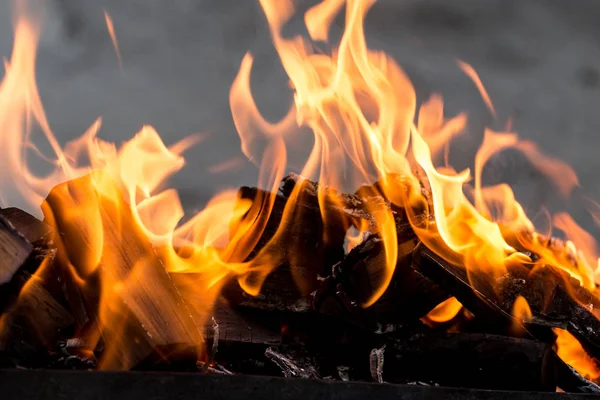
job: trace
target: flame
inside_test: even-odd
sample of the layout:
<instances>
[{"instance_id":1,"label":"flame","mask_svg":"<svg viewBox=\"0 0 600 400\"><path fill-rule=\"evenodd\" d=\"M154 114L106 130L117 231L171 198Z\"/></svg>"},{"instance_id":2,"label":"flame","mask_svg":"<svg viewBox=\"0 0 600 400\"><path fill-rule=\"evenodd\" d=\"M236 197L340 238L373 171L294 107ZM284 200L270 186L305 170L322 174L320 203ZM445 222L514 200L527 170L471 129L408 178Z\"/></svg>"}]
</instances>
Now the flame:
<instances>
[{"instance_id":1,"label":"flame","mask_svg":"<svg viewBox=\"0 0 600 400\"><path fill-rule=\"evenodd\" d=\"M111 17L105 9L104 11L105 20L108 32L110 36L117 58L119 66L119 68L123 73L123 66L122 59L115 31L113 22Z\"/></svg>"},{"instance_id":2,"label":"flame","mask_svg":"<svg viewBox=\"0 0 600 400\"><path fill-rule=\"evenodd\" d=\"M457 62L459 66L468 77L473 81L480 93L487 107L494 117L497 117L496 112L490 97L481 80L479 76L473 67L467 63L459 60Z\"/></svg>"},{"instance_id":3,"label":"flame","mask_svg":"<svg viewBox=\"0 0 600 400\"><path fill-rule=\"evenodd\" d=\"M424 322L432 326L437 324L441 324L449 321L456 317L463 307L461 303L454 297L451 297L439 304L431 311L424 318Z\"/></svg>"},{"instance_id":4,"label":"flame","mask_svg":"<svg viewBox=\"0 0 600 400\"><path fill-rule=\"evenodd\" d=\"M589 290L596 291L594 276L596 245L567 215L555 215L553 223L571 239L564 249L549 248L506 183L484 187L482 172L493 155L510 147L519 151L567 197L579 183L573 170L563 163L542 154L534 144L520 139L516 133L487 130L475 158L473 188L470 170L457 171L448 164L449 142L464 131L468 119L464 113L446 119L441 96L435 94L418 108L416 92L404 71L384 52L367 49L363 22L374 0L327 0L309 9L303 17L310 37L284 36L281 31L296 12L292 0L259 0L269 25L271 38L291 85L291 106L281 121L269 122L260 114L249 86L254 57L246 53L228 96L233 120L240 138L242 153L259 168L258 188L266 189L250 201L229 190L216 195L205 208L182 223L184 212L176 190L164 188L166 180L185 166L184 152L201 139L196 135L167 147L153 127L145 126L121 147L98 138L102 119L97 119L81 137L61 147L47 121L35 80L35 59L40 23L25 15L16 20L14 49L0 87L0 143L6 154L0 159L1 175L1 204L25 204L33 211L42 204L46 220L56 228L59 257L84 293L100 281L99 325L89 334L94 345L102 336L125 340L127 319L134 317L158 336L168 338L185 318L177 319L189 304L179 304L175 293L165 293L166 301L152 279L160 279L161 264L174 277L185 301L200 292L203 300L191 304L195 320L179 328L199 348L203 339L195 331L205 323L224 283L234 278L249 295L258 295L268 274L282 262L281 242L289 248L289 263L293 272L300 244L290 241L303 219L303 211L295 205L303 194L298 184L289 196L274 234L259 250L257 245L270 220L280 182L288 166L299 162L301 175L319 181L318 200L324 227L341 222L350 248L358 243L360 233L369 230L379 233L385 250L385 271L364 307L372 306L389 286L401 251L393 208L402 209L420 240L447 261L465 267L469 277L484 277L491 283L505 275L514 262L534 268L554 267L567 272ZM385 197L393 207L366 202L375 222L367 227L338 213L343 205L324 188L351 190L377 182L363 190L361 195ZM328 42L331 22L345 9L345 28L339 43L326 52L314 42ZM134 361L122 355L118 339L101 360L103 368L129 368ZM453 318L462 307L456 299L448 299L427 316L431 321L440 322ZM482 80L471 66L459 60L458 65L475 84L492 115L497 115ZM139 256L127 262L127 271L117 269L123 257L117 248L138 238ZM531 311L523 297L514 302L514 315L520 320L531 319ZM295 147L294 137L311 133L314 145L304 154ZM50 172L41 176L32 172L30 157L45 161ZM213 174L235 168L241 162L231 158L211 168ZM111 17L105 12L106 24L121 66L121 58ZM46 155L34 145L42 139L48 143L52 154ZM536 261L516 249L523 247L539 256ZM328 244L334 239L326 228L322 240ZM306 289L301 274L294 274L299 287ZM423 222L422 215L434 215L435 223ZM445 166L436 166L436 158L443 153ZM139 301L148 291L152 300ZM160 332L159 324L171 328Z\"/></svg>"},{"instance_id":5,"label":"flame","mask_svg":"<svg viewBox=\"0 0 600 400\"><path fill-rule=\"evenodd\" d=\"M600 377L600 363L595 359L588 355L577 340L577 339L565 330L554 328L553 330L557 337L555 345L557 353L561 359L571 366L585 378L595 381Z\"/></svg>"},{"instance_id":6,"label":"flame","mask_svg":"<svg viewBox=\"0 0 600 400\"><path fill-rule=\"evenodd\" d=\"M132 332L122 332L132 314L155 340L172 338L180 316L188 312L175 295L166 296L157 281L163 267L172 273L188 273L177 282L184 299L198 291L203 292L203 304L194 304L196 320L188 326L181 326L177 337L186 336L190 344L202 347L202 339L198 329L210 315L212 305L224 283L234 276L243 281L252 273L268 274L268 268L245 261L262 231L273 200L273 194L252 204L240 200L235 192L227 191L215 196L202 211L181 224L183 209L176 191L162 188L166 179L181 169L185 163L182 153L201 139L199 134L167 147L152 126L144 126L135 136L120 147L97 138L101 125L100 118L79 138L61 147L52 132L46 119L35 81L35 58L40 24L22 15L16 22L14 48L0 87L0 140L7 154L0 162L3 170L12 172L1 175L2 204L25 204L35 213L42 202L46 222L65 234L54 237L59 250L58 256L68 268L67 272L83 293L99 292L98 327L85 333L92 350L101 337L109 338L100 366L107 369L130 368L135 361L130 354L123 354L123 341ZM51 172L44 176L34 175L28 159L33 155L47 162ZM273 182L269 189L275 189L284 172L271 173L265 166L261 182ZM33 145L41 139L33 134L40 131L54 153L46 156ZM265 154L264 164L275 165L279 148L275 144ZM134 259L128 259L128 254L121 254L119 246L131 243L139 250ZM260 280L244 287L250 292L257 293ZM51 196L44 203L44 197L53 189ZM97 280L103 282L98 291ZM128 304L126 313L122 303Z\"/></svg>"}]
</instances>

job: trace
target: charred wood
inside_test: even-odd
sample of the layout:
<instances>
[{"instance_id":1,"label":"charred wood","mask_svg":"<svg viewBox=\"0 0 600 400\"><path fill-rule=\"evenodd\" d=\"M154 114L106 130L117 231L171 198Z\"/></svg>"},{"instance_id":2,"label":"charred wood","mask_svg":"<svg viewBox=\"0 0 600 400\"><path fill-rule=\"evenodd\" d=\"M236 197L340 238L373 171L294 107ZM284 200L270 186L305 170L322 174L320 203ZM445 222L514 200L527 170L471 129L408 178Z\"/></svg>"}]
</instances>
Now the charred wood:
<instances>
[{"instance_id":1,"label":"charred wood","mask_svg":"<svg viewBox=\"0 0 600 400\"><path fill-rule=\"evenodd\" d=\"M364 220L373 230L375 227L375 220L373 215L367 208L367 200L358 195L342 193L334 189L310 180L295 173L291 173L282 179L282 183L280 189L282 196L288 199L295 195L294 200L311 206L316 209L322 206L326 213L327 219L326 223L329 229L345 228L343 234L351 226L362 226ZM384 202L380 196L377 200Z\"/></svg>"},{"instance_id":2,"label":"charred wood","mask_svg":"<svg viewBox=\"0 0 600 400\"><path fill-rule=\"evenodd\" d=\"M507 326L511 324L521 324L526 331L541 339L546 340L553 338L550 328L555 327L567 330L576 337L592 357L600 358L600 321L593 313L600 308L600 301L595 295L588 291L566 273L549 266L532 269L525 265L511 265L506 276L492 282L488 277L472 272L468 275L464 267L452 265L421 244L413 253L413 266L453 295L468 309L475 314L477 318L488 322L490 326ZM513 303L519 295L527 300L532 313L532 321L518 321L513 318L512 313Z\"/></svg>"},{"instance_id":3,"label":"charred wood","mask_svg":"<svg viewBox=\"0 0 600 400\"><path fill-rule=\"evenodd\" d=\"M26 280L27 274L35 271L36 266L34 262L30 262L34 254L34 247L15 227L8 219L0 216L0 314L10 306L17 297L22 287Z\"/></svg>"},{"instance_id":4,"label":"charred wood","mask_svg":"<svg viewBox=\"0 0 600 400\"><path fill-rule=\"evenodd\" d=\"M18 302L6 313L0 317L0 352L13 359L17 365L33 367L46 367L45 363L48 359L48 354L56 350L56 345L59 338L70 333L74 322L72 315L45 290L40 281L35 278L30 278L27 282L19 296Z\"/></svg>"},{"instance_id":5,"label":"charred wood","mask_svg":"<svg viewBox=\"0 0 600 400\"><path fill-rule=\"evenodd\" d=\"M573 393L591 393L600 394L600 386L587 380L578 373L575 369L564 362L556 354L552 354L555 371L556 381L557 387L558 387L566 392Z\"/></svg>"},{"instance_id":6,"label":"charred wood","mask_svg":"<svg viewBox=\"0 0 600 400\"><path fill-rule=\"evenodd\" d=\"M387 272L384 245L380 235L372 234L365 237L362 243L352 249L346 257L333 268L333 276L324 281L315 296L315 308L320 312L338 317L372 331L386 332L407 323L413 323L425 315L450 295L414 268L411 261L413 251L417 244L417 239L410 235L403 235L404 242L399 245L397 262L390 283L381 296L372 306L365 308L364 304L375 295L376 291L384 285L384 276Z\"/></svg>"},{"instance_id":7,"label":"charred wood","mask_svg":"<svg viewBox=\"0 0 600 400\"><path fill-rule=\"evenodd\" d=\"M10 222L14 228L36 247L49 248L49 243L52 239L51 235L52 231L51 227L47 225L32 215L18 208L12 207L0 209L0 215Z\"/></svg>"},{"instance_id":8,"label":"charred wood","mask_svg":"<svg viewBox=\"0 0 600 400\"><path fill-rule=\"evenodd\" d=\"M383 352L382 370L384 382L405 383L412 381L420 381L445 386L503 390L544 391L555 391L556 383L551 347L547 344L531 340L484 334L450 334L446 335L427 335L415 337L408 341L388 342Z\"/></svg>"},{"instance_id":9,"label":"charred wood","mask_svg":"<svg viewBox=\"0 0 600 400\"><path fill-rule=\"evenodd\" d=\"M235 308L228 305L223 302L218 302L213 311L213 315L214 323L208 323L206 329L205 337L209 340L213 340L217 339L219 343L230 342L252 343L257 344L272 345L276 345L280 344L282 335L281 331L284 324L282 317L278 317L278 313L262 310L249 308L245 309Z\"/></svg>"},{"instance_id":10,"label":"charred wood","mask_svg":"<svg viewBox=\"0 0 600 400\"><path fill-rule=\"evenodd\" d=\"M254 202L267 196L275 196L273 206L262 234L245 260L261 264L274 263L272 271L263 283L259 296L250 296L234 281L223 289L224 296L233 304L250 307L283 311L308 311L311 307L311 293L318 287L319 277L329 275L333 264L343 257L343 245L346 227L338 226L329 230L326 236L318 205L298 199L292 210L286 211L287 199L280 195L270 194L259 189L244 187L239 190L239 200L250 200Z\"/></svg>"}]
</instances>

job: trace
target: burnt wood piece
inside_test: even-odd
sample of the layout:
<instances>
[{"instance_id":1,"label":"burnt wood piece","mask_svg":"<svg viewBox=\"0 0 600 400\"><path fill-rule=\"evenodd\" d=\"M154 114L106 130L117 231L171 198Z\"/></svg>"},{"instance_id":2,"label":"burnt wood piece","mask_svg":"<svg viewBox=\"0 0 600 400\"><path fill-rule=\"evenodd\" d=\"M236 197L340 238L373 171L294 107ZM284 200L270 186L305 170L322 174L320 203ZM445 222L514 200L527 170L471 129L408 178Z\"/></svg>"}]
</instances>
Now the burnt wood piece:
<instances>
[{"instance_id":1,"label":"burnt wood piece","mask_svg":"<svg viewBox=\"0 0 600 400\"><path fill-rule=\"evenodd\" d=\"M10 222L15 229L19 232L31 243L36 247L42 247L47 248L52 238L52 228L32 215L18 208L11 207L0 209L0 215Z\"/></svg>"},{"instance_id":2,"label":"burnt wood piece","mask_svg":"<svg viewBox=\"0 0 600 400\"><path fill-rule=\"evenodd\" d=\"M18 300L12 308L0 318L0 351L13 360L16 365L32 367L46 367L49 351L55 351L57 340L64 335L68 335L73 327L74 320L71 314L47 292L37 278L25 278L27 282L23 288Z\"/></svg>"},{"instance_id":3,"label":"burnt wood piece","mask_svg":"<svg viewBox=\"0 0 600 400\"><path fill-rule=\"evenodd\" d=\"M219 343L228 342L254 343L268 345L277 345L281 343L282 320L278 317L278 313L269 311L248 308L246 309L235 308L228 305L223 302L218 302L213 309L213 317L207 324L205 338L212 340L217 339Z\"/></svg>"},{"instance_id":4,"label":"burnt wood piece","mask_svg":"<svg viewBox=\"0 0 600 400\"><path fill-rule=\"evenodd\" d=\"M289 198L297 187L299 187L296 201L300 200L319 208L320 199L324 203L323 207L327 210L325 225L335 227L342 226L346 229L354 227L362 231L368 230L373 233L377 233L384 215L391 216L394 220L398 230L408 223L404 209L392 203L382 195L381 188L376 184L359 188L355 194L342 193L332 188L313 181L294 173L290 173L282 181L280 191L284 197ZM393 175L398 185L403 185L398 193L406 193L410 190L405 181L399 176ZM422 210L414 211L421 218L425 214Z\"/></svg>"},{"instance_id":5,"label":"burnt wood piece","mask_svg":"<svg viewBox=\"0 0 600 400\"><path fill-rule=\"evenodd\" d=\"M411 262L412 252L418 243L416 237L399 231L399 236L405 241L399 245L397 262L389 285L378 300L371 306L367 308L363 306L376 292L384 284L383 277L386 273L384 244L380 236L376 234L367 235L361 243L351 250L347 256L333 268L333 276L324 281L315 296L315 308L320 312L338 317L372 331L393 331L397 326L416 322L449 296L447 292L431 281L414 268Z\"/></svg>"},{"instance_id":6,"label":"burnt wood piece","mask_svg":"<svg viewBox=\"0 0 600 400\"><path fill-rule=\"evenodd\" d=\"M64 398L87 400L99 400L103 399L124 400L138 399L153 400L181 400L193 398L209 400L225 399L234 400L278 400L301 399L361 400L366 399L391 400L439 399L468 400L565 400L565 395L560 393L476 390L426 386L323 381L308 379L285 379L273 377L248 376L206 375L194 373L103 372L27 370L0 370L0 387L4 388L3 399L10 400L24 400ZM575 400L591 399L596 397L583 394L573 394L568 397Z\"/></svg>"},{"instance_id":7,"label":"burnt wood piece","mask_svg":"<svg viewBox=\"0 0 600 400\"><path fill-rule=\"evenodd\" d=\"M575 369L567 364L555 353L552 354L555 371L556 381L556 386L568 393L593 393L600 396L600 386L583 378Z\"/></svg>"},{"instance_id":8,"label":"burnt wood piece","mask_svg":"<svg viewBox=\"0 0 600 400\"><path fill-rule=\"evenodd\" d=\"M238 193L240 201L251 200L255 205L268 196L274 196L273 206L262 233L245 259L240 261L252 261L256 266L263 267L269 265L274 267L263 283L258 296L251 296L244 292L235 280L223 287L223 295L233 304L242 306L274 310L302 312L311 309L311 293L319 286L319 277L330 275L331 266L343 257L343 245L347 226L339 225L330 225L326 235L318 205L298 199L293 205L293 209L284 213L288 200L282 196L269 193L256 188L242 187ZM236 228L232 226L232 236Z\"/></svg>"},{"instance_id":9,"label":"burnt wood piece","mask_svg":"<svg viewBox=\"0 0 600 400\"><path fill-rule=\"evenodd\" d=\"M76 286L71 292L80 292L86 312L96 329L102 336L104 343L101 365L109 369L126 369L134 367L149 359L159 358L166 353L177 352L183 349L196 349L203 341L201 333L188 308L147 238L137 224L128 205L123 199L118 188L108 175L102 172L97 172L59 185L53 188L42 206L46 222L59 233L54 237L58 250L57 260L65 271L74 270L78 276L65 283ZM93 337L93 324L87 334ZM103 304L98 302L102 292Z\"/></svg>"},{"instance_id":10,"label":"burnt wood piece","mask_svg":"<svg viewBox=\"0 0 600 400\"><path fill-rule=\"evenodd\" d=\"M32 272L31 269L35 270L33 263L29 262L34 252L34 247L15 227L9 220L0 215L0 315L12 304L17 297L24 283L23 272Z\"/></svg>"},{"instance_id":11,"label":"burnt wood piece","mask_svg":"<svg viewBox=\"0 0 600 400\"><path fill-rule=\"evenodd\" d=\"M59 302L66 308L67 304L64 298L64 289L58 269L52 267L52 263L55 257L56 249L52 241L52 228L30 214L18 208L5 208L0 210L0 218L3 218L11 224L14 229L24 237L33 247L31 254L20 270L22 272L19 277L15 280L16 284L13 286L12 295L3 299L5 301L14 299L21 285L25 283L28 277L32 275L36 276L43 287L47 291Z\"/></svg>"},{"instance_id":12,"label":"burnt wood piece","mask_svg":"<svg viewBox=\"0 0 600 400\"><path fill-rule=\"evenodd\" d=\"M450 264L421 243L413 254L413 266L457 298L463 305L477 316L493 325L523 324L525 329L536 336L552 337L548 330L553 327L565 329L575 336L591 356L600 358L600 322L593 312L600 310L600 302L598 298L581 286L567 274L548 266L533 267L524 265L512 265L507 275L493 282L486 276L472 273L468 277L465 268ZM512 316L512 307L517 296L522 296L527 300L532 312L532 320L526 323L515 320Z\"/></svg>"},{"instance_id":13,"label":"burnt wood piece","mask_svg":"<svg viewBox=\"0 0 600 400\"><path fill-rule=\"evenodd\" d=\"M282 179L280 190L281 195L287 199L291 197L295 191L298 195L294 200L309 205L319 210L319 195L324 203L323 208L329 211L327 224L335 227L339 226L343 226L347 229L353 225L357 227L367 224L371 230L375 230L375 219L373 213L367 209L367 201L359 195L342 193L334 189L310 180L300 175L291 173ZM378 200L384 202L383 198L372 199L373 203Z\"/></svg>"},{"instance_id":14,"label":"burnt wood piece","mask_svg":"<svg viewBox=\"0 0 600 400\"><path fill-rule=\"evenodd\" d=\"M556 385L555 371L552 362L552 351L550 345L531 340L494 335L467 333L469 334L420 335L407 341L389 341L383 350L382 368L384 381L399 383L406 383L412 381L419 381L442 386L464 387L480 389L535 391L555 391Z\"/></svg>"}]
</instances>

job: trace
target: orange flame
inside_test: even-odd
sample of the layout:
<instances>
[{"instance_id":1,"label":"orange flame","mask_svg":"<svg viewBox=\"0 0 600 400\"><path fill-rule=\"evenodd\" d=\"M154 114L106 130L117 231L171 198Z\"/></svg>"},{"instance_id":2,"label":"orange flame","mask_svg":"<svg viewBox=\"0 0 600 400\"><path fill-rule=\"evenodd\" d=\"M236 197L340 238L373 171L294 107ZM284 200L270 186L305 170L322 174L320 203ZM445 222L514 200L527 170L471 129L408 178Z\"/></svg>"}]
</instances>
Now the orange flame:
<instances>
[{"instance_id":1,"label":"orange flame","mask_svg":"<svg viewBox=\"0 0 600 400\"><path fill-rule=\"evenodd\" d=\"M449 321L456 317L463 307L461 303L454 297L451 297L439 304L431 311L427 315L424 319L426 323L430 325L441 324Z\"/></svg>"},{"instance_id":2,"label":"orange flame","mask_svg":"<svg viewBox=\"0 0 600 400\"><path fill-rule=\"evenodd\" d=\"M582 347L575 337L574 337L565 330L554 328L553 330L557 336L556 343L556 351L561 359L571 366L585 378L595 381L600 377L600 365L599 361L589 356Z\"/></svg>"},{"instance_id":3,"label":"orange flame","mask_svg":"<svg viewBox=\"0 0 600 400\"><path fill-rule=\"evenodd\" d=\"M112 19L106 9L104 12L105 20L108 32L110 36L115 52L121 72L123 72L123 65L118 43Z\"/></svg>"}]
</instances>

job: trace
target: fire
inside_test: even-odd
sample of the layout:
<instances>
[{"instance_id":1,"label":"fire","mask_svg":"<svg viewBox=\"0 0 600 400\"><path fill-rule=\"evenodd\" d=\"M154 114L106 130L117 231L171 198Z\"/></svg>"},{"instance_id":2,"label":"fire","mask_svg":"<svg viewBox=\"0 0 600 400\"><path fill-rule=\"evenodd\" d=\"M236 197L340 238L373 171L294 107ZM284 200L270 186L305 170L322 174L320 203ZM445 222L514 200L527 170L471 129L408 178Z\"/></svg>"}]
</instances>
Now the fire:
<instances>
[{"instance_id":1,"label":"fire","mask_svg":"<svg viewBox=\"0 0 600 400\"><path fill-rule=\"evenodd\" d=\"M577 340L572 335L566 331L561 329L555 328L554 331L557 336L556 345L557 353L565 362L573 367L584 377L591 380L597 380L600 376L600 366L599 362L588 355Z\"/></svg>"},{"instance_id":2,"label":"fire","mask_svg":"<svg viewBox=\"0 0 600 400\"><path fill-rule=\"evenodd\" d=\"M463 308L462 304L454 297L452 297L439 304L431 311L427 315L424 319L424 322L427 324L432 325L444 323L449 321L456 317Z\"/></svg>"},{"instance_id":3,"label":"fire","mask_svg":"<svg viewBox=\"0 0 600 400\"><path fill-rule=\"evenodd\" d=\"M154 318L163 318L202 348L198 327L203 326L224 283L234 278L249 295L258 295L267 276L280 262L281 257L270 244L289 241L289 233L303 216L293 205L301 194L297 185L286 203L281 223L273 237L256 255L252 253L269 219L279 184L288 166L301 160L300 173L329 187L347 191L378 181L369 194L382 196L405 212L420 240L449 262L466 267L468 274L484 275L491 282L506 274L511 265L521 262L539 269L547 265L566 271L588 289L596 291L594 276L598 253L593 239L564 214L555 215L552 222L571 240L564 250L548 249L507 184L484 187L481 173L491 156L509 147L522 152L534 166L556 183L558 191L567 197L578 182L574 171L561 162L543 155L534 144L520 140L516 133L487 130L475 160L473 187L469 170L455 172L448 164L448 143L463 132L467 119L464 113L448 119L444 114L442 98L436 94L417 108L417 97L409 77L386 53L367 49L363 22L374 0L325 0L304 14L309 38L283 36L282 29L295 12L292 0L260 0L275 47L292 86L293 104L281 120L272 124L262 117L249 88L254 56L245 54L229 94L231 113L241 141L241 152L260 169L258 186L269 191L245 201L229 190L215 196L204 209L182 224L183 210L176 190L162 188L166 180L185 166L184 152L201 139L196 136L167 147L153 127L146 126L120 147L99 138L100 118L79 138L61 148L46 119L35 81L36 47L40 31L38 21L22 15L16 22L14 50L0 88L0 140L5 153L0 162L3 171L11 171L0 176L2 204L27 203L32 211L42 204L45 220L61 233L76 231L80 241L57 233L59 255L83 291L92 287L96 278L102 282L98 327L87 332L93 346L103 335L121 339L124 320L133 317L119 312L119 304L126 303L137 319L152 330ZM352 248L367 228L378 232L384 244L386 267L380 285L362 306L369 307L379 299L391 281L399 254L396 226L391 210L373 209L374 226L353 226L352 220L345 223L356 231L346 237ZM172 275L179 274L181 294L202 293L202 304L194 304L195 321L184 323L176 319L182 305L152 286L152 278L160 275L154 255ZM328 54L316 45L329 40L329 26L345 4L346 26L339 44ZM143 237L139 258L129 260L126 271L120 270L116 246L132 237ZM437 307L427 318L435 323L453 319L463 306L453 297ZM308 154L296 154L291 138L303 132L300 128L310 128L315 143ZM493 116L496 112L480 77L470 65L459 61L458 66L472 79ZM578 369L585 352L567 352L566 336L559 334L558 353ZM132 365L115 349L106 350L103 368L127 368ZM323 223L341 218L324 205L335 201L322 189L318 193ZM41 177L33 173L28 159L33 155L49 162L50 174ZM514 315L520 320L530 320L531 310L523 297L514 302ZM54 154L44 156L33 144L38 129ZM212 168L213 174L237 168L243 161L234 158ZM111 17L105 12L107 26L121 65L121 59ZM435 216L435 223L424 223L415 217L424 211ZM151 291L156 298L140 301L142 289ZM539 255L537 261L519 250L521 246ZM420 184L428 184L432 198L425 198ZM415 166L425 172L426 182L413 171ZM445 166L435 166L443 151ZM155 332L167 336L174 332ZM330 240L325 230L323 241Z\"/></svg>"},{"instance_id":4,"label":"fire","mask_svg":"<svg viewBox=\"0 0 600 400\"><path fill-rule=\"evenodd\" d=\"M121 72L123 71L123 66L122 59L115 31L113 22L111 17L109 13L105 10L104 12L105 20L108 32L110 36L117 58Z\"/></svg>"}]
</instances>

